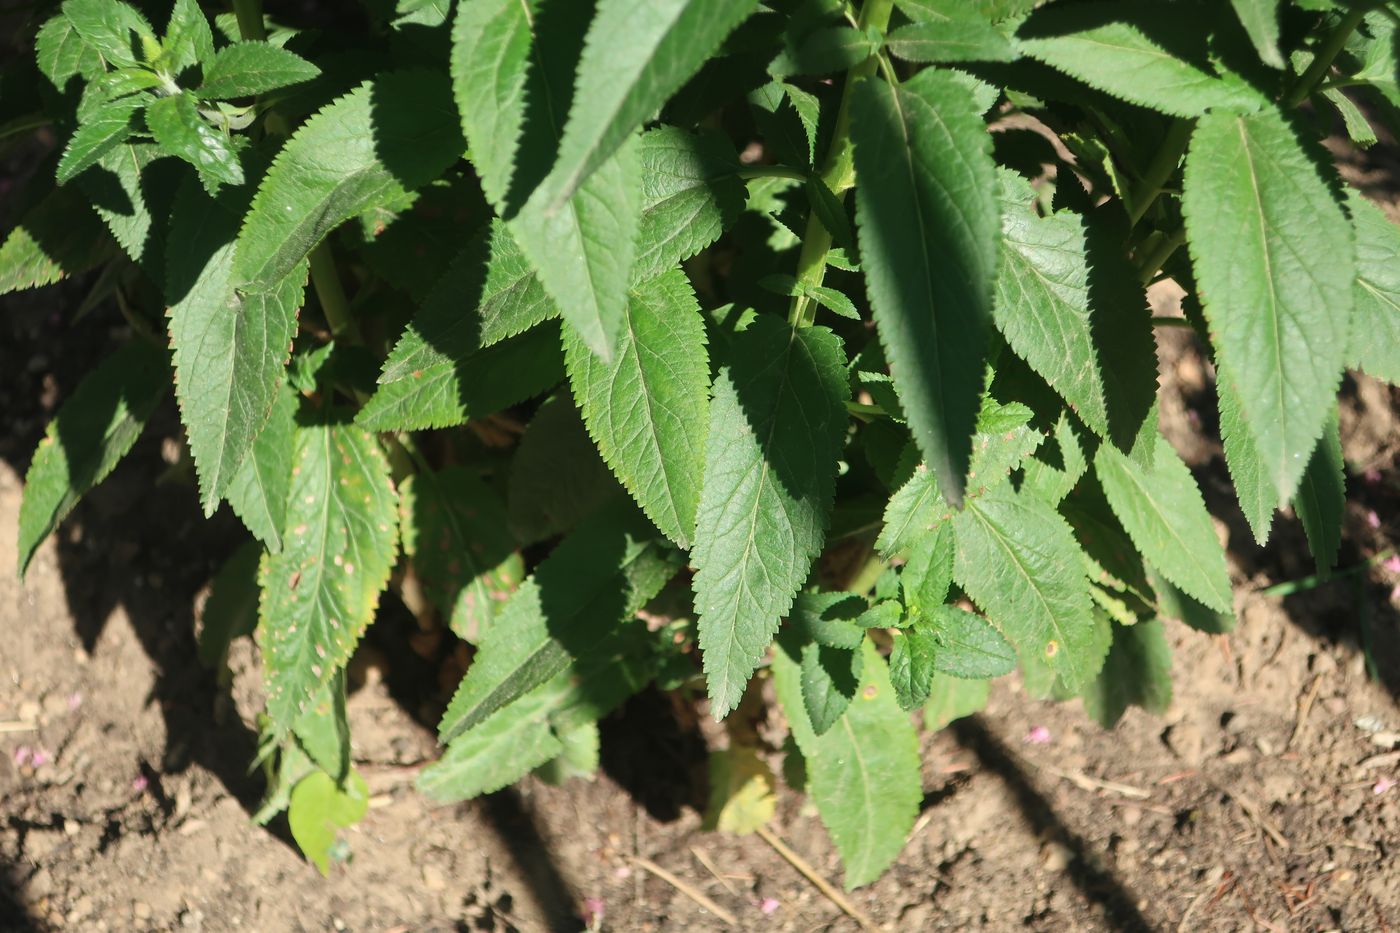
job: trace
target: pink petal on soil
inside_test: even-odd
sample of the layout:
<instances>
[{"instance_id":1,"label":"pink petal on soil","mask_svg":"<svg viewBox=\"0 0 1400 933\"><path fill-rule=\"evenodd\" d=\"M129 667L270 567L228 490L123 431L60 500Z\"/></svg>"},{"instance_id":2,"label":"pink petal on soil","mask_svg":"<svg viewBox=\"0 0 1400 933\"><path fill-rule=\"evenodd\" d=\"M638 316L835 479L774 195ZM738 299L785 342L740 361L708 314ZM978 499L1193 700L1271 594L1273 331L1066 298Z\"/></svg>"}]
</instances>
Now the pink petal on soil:
<instances>
[{"instance_id":1,"label":"pink petal on soil","mask_svg":"<svg viewBox=\"0 0 1400 933\"><path fill-rule=\"evenodd\" d=\"M139 775L131 781L132 790L137 793L143 793L149 788L149 779L144 775Z\"/></svg>"},{"instance_id":2,"label":"pink petal on soil","mask_svg":"<svg viewBox=\"0 0 1400 933\"><path fill-rule=\"evenodd\" d=\"M1047 744L1051 742L1052 737L1048 728L1044 726L1034 726L1026 735L1023 740L1026 744Z\"/></svg>"},{"instance_id":3,"label":"pink petal on soil","mask_svg":"<svg viewBox=\"0 0 1400 933\"><path fill-rule=\"evenodd\" d=\"M70 711L75 711L80 707L83 701L83 697L81 693L77 692L73 692L67 699L67 706Z\"/></svg>"},{"instance_id":4,"label":"pink petal on soil","mask_svg":"<svg viewBox=\"0 0 1400 933\"><path fill-rule=\"evenodd\" d=\"M13 754L14 763L18 766L24 766L32 763L34 752L32 748L26 745L20 745L15 748Z\"/></svg>"},{"instance_id":5,"label":"pink petal on soil","mask_svg":"<svg viewBox=\"0 0 1400 933\"><path fill-rule=\"evenodd\" d=\"M1369 527L1374 530L1378 530L1381 526L1381 522L1377 513L1373 510L1367 510L1365 517L1366 522Z\"/></svg>"},{"instance_id":6,"label":"pink petal on soil","mask_svg":"<svg viewBox=\"0 0 1400 933\"><path fill-rule=\"evenodd\" d=\"M584 899L583 908L583 920L587 926L592 927L603 918L605 911L605 906L602 898L592 897Z\"/></svg>"},{"instance_id":7,"label":"pink petal on soil","mask_svg":"<svg viewBox=\"0 0 1400 933\"><path fill-rule=\"evenodd\" d=\"M781 906L779 900L769 897L761 900L759 908L764 915L769 915L777 911Z\"/></svg>"},{"instance_id":8,"label":"pink petal on soil","mask_svg":"<svg viewBox=\"0 0 1400 933\"><path fill-rule=\"evenodd\" d=\"M32 751L30 762L36 769L52 760L52 754L45 750L37 748Z\"/></svg>"},{"instance_id":9,"label":"pink petal on soil","mask_svg":"<svg viewBox=\"0 0 1400 933\"><path fill-rule=\"evenodd\" d=\"M1364 481L1370 485L1376 485L1380 483L1382 479L1382 474L1378 469L1372 468L1366 470L1363 474Z\"/></svg>"},{"instance_id":10,"label":"pink petal on soil","mask_svg":"<svg viewBox=\"0 0 1400 933\"><path fill-rule=\"evenodd\" d=\"M1372 787L1373 794L1378 795L1383 794L1395 786L1397 782L1393 779L1388 777L1380 777Z\"/></svg>"},{"instance_id":11,"label":"pink petal on soil","mask_svg":"<svg viewBox=\"0 0 1400 933\"><path fill-rule=\"evenodd\" d=\"M1383 568L1393 573L1400 573L1400 555L1393 555L1382 563Z\"/></svg>"}]
</instances>

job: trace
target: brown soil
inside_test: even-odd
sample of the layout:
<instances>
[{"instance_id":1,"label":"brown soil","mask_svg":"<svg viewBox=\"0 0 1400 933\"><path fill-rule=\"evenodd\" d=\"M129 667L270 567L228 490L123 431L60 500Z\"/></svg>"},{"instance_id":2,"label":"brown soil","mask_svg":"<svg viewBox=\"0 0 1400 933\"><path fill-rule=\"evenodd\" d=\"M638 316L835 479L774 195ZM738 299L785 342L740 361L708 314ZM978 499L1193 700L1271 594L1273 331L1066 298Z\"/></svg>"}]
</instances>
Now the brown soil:
<instances>
[{"instance_id":1,"label":"brown soil","mask_svg":"<svg viewBox=\"0 0 1400 933\"><path fill-rule=\"evenodd\" d=\"M458 807L431 808L410 786L435 747L410 690L372 677L349 703L358 764L375 794L367 819L347 834L352 859L323 881L298 855L282 828L250 824L260 780L248 774L259 680L250 646L235 653L233 683L223 688L197 665L192 634L200 591L238 537L227 511L204 523L191 488L171 469L178 428L170 405L130 457L42 550L23 585L12 576L21 475L47 417L116 334L115 315L93 314L60 359L42 356L70 325L51 311L77 298L70 290L7 302L0 321L0 727L0 929L322 931L580 929L587 910L608 930L700 930L723 926L677 887L640 868L634 857L649 859L736 916L742 929L845 930L857 927L762 839L703 833L698 815L707 733L655 694L637 699L604 723L604 775L555 788L531 779L516 789ZM1012 678L997 685L988 710L925 740L925 805L901 858L879 882L851 894L853 903L889 930L1386 930L1400 922L1400 873L1391 862L1400 837L1400 780L1400 574L1371 559L1400 537L1396 393L1367 379L1346 384L1343 425L1351 496L1341 566L1360 569L1285 598L1262 595L1262 588L1313 573L1297 521L1281 516L1268 549L1254 546L1228 488L1213 420L1208 368L1182 331L1164 332L1164 425L1194 468L1230 547L1240 625L1230 636L1209 637L1174 625L1176 702L1162 719L1132 710L1112 732L1093 726L1078 706L1028 701ZM785 791L773 829L823 876L839 883L839 865L812 808ZM1049 730L1048 743L1026 741L1035 726Z\"/></svg>"}]
</instances>

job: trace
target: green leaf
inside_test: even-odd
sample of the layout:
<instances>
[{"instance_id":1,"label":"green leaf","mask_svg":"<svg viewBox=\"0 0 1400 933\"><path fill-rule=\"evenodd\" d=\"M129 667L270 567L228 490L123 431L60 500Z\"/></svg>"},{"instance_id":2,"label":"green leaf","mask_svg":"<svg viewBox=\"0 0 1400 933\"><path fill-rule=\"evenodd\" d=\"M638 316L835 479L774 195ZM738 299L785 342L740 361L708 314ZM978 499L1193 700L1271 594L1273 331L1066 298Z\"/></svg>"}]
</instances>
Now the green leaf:
<instances>
[{"instance_id":1,"label":"green leaf","mask_svg":"<svg viewBox=\"0 0 1400 933\"><path fill-rule=\"evenodd\" d=\"M47 20L37 33L35 40L35 53L40 72L62 91L73 76L80 75L88 81L103 75L105 68L101 53L82 38L66 15L60 13Z\"/></svg>"},{"instance_id":2,"label":"green leaf","mask_svg":"<svg viewBox=\"0 0 1400 933\"><path fill-rule=\"evenodd\" d=\"M1192 628L1208 634L1221 634L1233 631L1236 621L1233 612L1222 613L1205 606L1179 589L1149 565L1145 565L1145 572L1156 598L1158 615L1164 618L1178 621Z\"/></svg>"},{"instance_id":3,"label":"green leaf","mask_svg":"<svg viewBox=\"0 0 1400 933\"><path fill-rule=\"evenodd\" d=\"M1335 566L1341 541L1345 504L1345 468L1336 413L1329 420L1322 437L1313 452L1294 499L1294 508L1303 525L1320 576L1326 578Z\"/></svg>"},{"instance_id":4,"label":"green leaf","mask_svg":"<svg viewBox=\"0 0 1400 933\"><path fill-rule=\"evenodd\" d=\"M1098 671L1108 644L1099 641L1093 622L1083 555L1068 524L1048 505L1034 497L1003 488L969 502L968 506L952 520L958 545L953 576L969 597L983 609L989 619L1016 647L1024 665L1044 666L1072 687L1086 683Z\"/></svg>"},{"instance_id":5,"label":"green leaf","mask_svg":"<svg viewBox=\"0 0 1400 933\"><path fill-rule=\"evenodd\" d=\"M1327 88L1321 93L1334 107L1342 118L1348 137L1359 147L1364 149L1376 144L1378 139L1365 114L1347 95L1337 88Z\"/></svg>"},{"instance_id":6,"label":"green leaf","mask_svg":"<svg viewBox=\"0 0 1400 933\"><path fill-rule=\"evenodd\" d=\"M405 555L411 559L416 577L426 595L451 622L452 631L474 644L489 628L499 605L505 601L523 578L523 566L509 530L506 508L500 496L464 467L452 466L436 472L421 472L404 480L400 488L401 538Z\"/></svg>"},{"instance_id":7,"label":"green leaf","mask_svg":"<svg viewBox=\"0 0 1400 933\"><path fill-rule=\"evenodd\" d=\"M677 127L661 126L642 134L640 152L642 179L641 219L637 237L637 254L632 271L633 281L643 283L704 250L734 223L744 206L746 193L736 173L739 162L728 142L716 134L693 134Z\"/></svg>"},{"instance_id":8,"label":"green leaf","mask_svg":"<svg viewBox=\"0 0 1400 933\"><path fill-rule=\"evenodd\" d=\"M0 294L46 285L87 270L100 262L109 251L110 241L102 225L81 194L70 188L58 188L52 190L22 215L14 228L9 231L0 247Z\"/></svg>"},{"instance_id":9,"label":"green leaf","mask_svg":"<svg viewBox=\"0 0 1400 933\"><path fill-rule=\"evenodd\" d=\"M803 702L813 730L818 735L823 735L837 722L855 697L860 680L862 656L859 650L809 643L801 647L801 681Z\"/></svg>"},{"instance_id":10,"label":"green leaf","mask_svg":"<svg viewBox=\"0 0 1400 933\"><path fill-rule=\"evenodd\" d=\"M1110 505L1138 550L1173 583L1206 605L1224 613L1232 608L1231 587L1223 553L1196 482L1169 442L1158 435L1151 467L1146 468L1109 444L1101 445L1095 457L1095 471Z\"/></svg>"},{"instance_id":11,"label":"green leaf","mask_svg":"<svg viewBox=\"0 0 1400 933\"><path fill-rule=\"evenodd\" d=\"M109 63L121 68L140 64L144 48L155 43L155 37L150 25L136 9L121 0L65 0L62 7L63 13L79 36Z\"/></svg>"},{"instance_id":12,"label":"green leaf","mask_svg":"<svg viewBox=\"0 0 1400 933\"><path fill-rule=\"evenodd\" d=\"M578 411L567 393L559 393L547 400L535 413L511 461L508 494L510 525L521 544L530 544L570 530L604 506L625 496L625 491L616 481L599 454ZM560 464L569 464L569 470L560 470Z\"/></svg>"},{"instance_id":13,"label":"green leaf","mask_svg":"<svg viewBox=\"0 0 1400 933\"><path fill-rule=\"evenodd\" d=\"M1057 506L1072 492L1089 467L1069 413L1063 411L1052 433L1059 456L1059 465L1054 465L1042 456L1026 460L1023 465L1025 479L1021 488L1043 498L1052 505Z\"/></svg>"},{"instance_id":14,"label":"green leaf","mask_svg":"<svg viewBox=\"0 0 1400 933\"><path fill-rule=\"evenodd\" d=\"M996 282L995 321L1011 348L1057 391L1086 425L1103 437L1109 430L1105 383L1091 329L1085 230L1080 216L1065 210L1040 219L1033 211L1034 195L1029 184L1009 170L1000 169L1003 246ZM1126 313L1126 309L1113 308L1110 313Z\"/></svg>"},{"instance_id":15,"label":"green leaf","mask_svg":"<svg viewBox=\"0 0 1400 933\"><path fill-rule=\"evenodd\" d=\"M926 628L917 626L893 633L889 658L889 674L899 708L910 711L925 703L929 698L935 674L935 658L938 646L934 633Z\"/></svg>"},{"instance_id":16,"label":"green leaf","mask_svg":"<svg viewBox=\"0 0 1400 933\"><path fill-rule=\"evenodd\" d=\"M803 707L798 664L783 649L774 653L773 670L776 691L806 765L809 791L841 858L848 890L874 881L898 855L914 822L922 795L917 735L908 717L898 706L885 663L868 639L862 644L862 680L857 696L838 723L824 735L816 735Z\"/></svg>"},{"instance_id":17,"label":"green leaf","mask_svg":"<svg viewBox=\"0 0 1400 933\"><path fill-rule=\"evenodd\" d=\"M500 208L506 204L511 185L521 133L525 120L525 91L531 55L532 12L528 4L519 0L461 0L452 30L451 72L453 91L472 162L482 179L482 188L489 202Z\"/></svg>"},{"instance_id":18,"label":"green leaf","mask_svg":"<svg viewBox=\"0 0 1400 933\"><path fill-rule=\"evenodd\" d=\"M1182 204L1192 261L1219 366L1230 371L1246 425L1263 466L1281 500L1290 499L1331 409L1345 360L1357 270L1350 225L1314 162L1281 114L1272 109L1248 118L1214 112L1198 121L1186 161Z\"/></svg>"},{"instance_id":19,"label":"green leaf","mask_svg":"<svg viewBox=\"0 0 1400 933\"><path fill-rule=\"evenodd\" d=\"M162 154L154 144L132 142L119 144L101 156L97 164L78 178L75 183L125 252L155 279L163 273L164 228L175 190L167 189L157 192L158 180L168 181L171 176L158 174L161 166L151 167Z\"/></svg>"},{"instance_id":20,"label":"green leaf","mask_svg":"<svg viewBox=\"0 0 1400 933\"><path fill-rule=\"evenodd\" d=\"M992 314L992 291L1000 240L990 139L968 90L947 74L928 69L896 88L873 79L856 86L852 99L852 134L858 178L857 213L862 261L875 320L912 433L950 503L961 505L983 375L987 324Z\"/></svg>"},{"instance_id":21,"label":"green leaf","mask_svg":"<svg viewBox=\"0 0 1400 933\"><path fill-rule=\"evenodd\" d=\"M241 185L244 180L243 170L230 139L203 119L192 96L183 92L156 100L146 110L147 125L163 151L182 159L195 167L207 190L214 195L221 184Z\"/></svg>"},{"instance_id":22,"label":"green leaf","mask_svg":"<svg viewBox=\"0 0 1400 933\"><path fill-rule=\"evenodd\" d=\"M19 515L17 550L21 577L39 545L53 531L83 495L107 477L132 446L170 385L169 366L165 351L140 341L123 346L88 375L60 408L36 450L27 473Z\"/></svg>"},{"instance_id":23,"label":"green leaf","mask_svg":"<svg viewBox=\"0 0 1400 933\"><path fill-rule=\"evenodd\" d=\"M1112 646L1098 676L1083 692L1085 711L1105 728L1112 728L1131 704L1155 714L1165 713L1172 700L1171 651L1160 620L1147 619L1130 626L1114 625Z\"/></svg>"},{"instance_id":24,"label":"green leaf","mask_svg":"<svg viewBox=\"0 0 1400 933\"><path fill-rule=\"evenodd\" d=\"M100 104L78 127L68 141L57 168L56 177L59 184L64 184L95 164L105 155L129 137L133 129L133 117L147 102L148 98L141 95L113 100Z\"/></svg>"},{"instance_id":25,"label":"green leaf","mask_svg":"<svg viewBox=\"0 0 1400 933\"><path fill-rule=\"evenodd\" d=\"M601 765L601 736L597 723L585 722L569 730L555 733L563 748L559 755L534 769L534 774L546 783L559 786L574 778L593 780Z\"/></svg>"},{"instance_id":26,"label":"green leaf","mask_svg":"<svg viewBox=\"0 0 1400 933\"><path fill-rule=\"evenodd\" d=\"M854 320L861 320L861 315L850 298L833 288L815 285L800 281L793 276L784 274L772 274L762 277L757 283L760 287L783 295L801 295L843 317Z\"/></svg>"},{"instance_id":27,"label":"green leaf","mask_svg":"<svg viewBox=\"0 0 1400 933\"><path fill-rule=\"evenodd\" d=\"M293 734L302 751L306 752L311 761L337 781L343 781L350 771L350 739L345 707L345 671L341 669L319 693L293 726Z\"/></svg>"},{"instance_id":28,"label":"green leaf","mask_svg":"<svg viewBox=\"0 0 1400 933\"><path fill-rule=\"evenodd\" d=\"M1052 6L1038 12L1020 27L1015 43L1025 53L1100 90L1136 104L1181 117L1197 117L1210 110L1218 114L1255 112L1266 106L1266 99L1242 80L1228 73L1215 74L1199 52L1185 59L1179 53L1198 44L1199 26L1169 8L1134 2L1091 2Z\"/></svg>"},{"instance_id":29,"label":"green leaf","mask_svg":"<svg viewBox=\"0 0 1400 933\"><path fill-rule=\"evenodd\" d=\"M262 651L268 696L267 709L274 734L284 734L350 656L373 616L397 555L397 508L388 465L373 436L350 424L325 422L298 425L282 551L265 557L262 565L258 639Z\"/></svg>"},{"instance_id":30,"label":"green leaf","mask_svg":"<svg viewBox=\"0 0 1400 933\"><path fill-rule=\"evenodd\" d=\"M211 515L226 494L271 412L284 376L307 275L304 263L268 290L238 290L232 280L236 234L246 197L225 202L212 200L188 183L177 198L169 247L167 301L176 376L176 392L196 468L205 515ZM254 520L252 529L275 550L278 524Z\"/></svg>"},{"instance_id":31,"label":"green leaf","mask_svg":"<svg viewBox=\"0 0 1400 933\"><path fill-rule=\"evenodd\" d=\"M299 405L299 396L289 385L283 385L277 393L268 419L253 441L251 448L229 483L225 495L231 507L248 529L274 553L281 549L288 497L291 484L296 425L295 421Z\"/></svg>"},{"instance_id":32,"label":"green leaf","mask_svg":"<svg viewBox=\"0 0 1400 933\"><path fill-rule=\"evenodd\" d=\"M1012 672L1016 663L1015 651L1002 634L983 617L951 605L931 607L915 624L915 630L927 631L933 635L937 646L933 656L933 665L937 671L953 676L972 679L997 677Z\"/></svg>"},{"instance_id":33,"label":"green leaf","mask_svg":"<svg viewBox=\"0 0 1400 933\"><path fill-rule=\"evenodd\" d=\"M1355 307L1347 356L1348 365L1392 384L1400 384L1400 271L1394 260L1400 253L1400 229L1376 206L1353 194L1348 201L1356 238L1357 252L1357 278L1353 288Z\"/></svg>"},{"instance_id":34,"label":"green leaf","mask_svg":"<svg viewBox=\"0 0 1400 933\"><path fill-rule=\"evenodd\" d=\"M837 456L846 424L845 401L849 395L840 340L828 329L812 327L795 329L772 317L759 317L733 339L732 351L715 384L693 558L699 633L713 715L718 719L734 708L822 546L833 498Z\"/></svg>"},{"instance_id":35,"label":"green leaf","mask_svg":"<svg viewBox=\"0 0 1400 933\"><path fill-rule=\"evenodd\" d=\"M912 614L932 610L946 601L952 582L955 544L951 523L941 521L932 531L916 538L908 550L908 556L900 575L904 602Z\"/></svg>"},{"instance_id":36,"label":"green leaf","mask_svg":"<svg viewBox=\"0 0 1400 933\"><path fill-rule=\"evenodd\" d=\"M704 322L687 278L674 269L631 290L624 312L624 325L612 364L603 363L571 332L565 335L566 363L575 397L585 422L605 461L655 524L682 548L690 548L705 462L704 448L708 425L709 370Z\"/></svg>"},{"instance_id":37,"label":"green leaf","mask_svg":"<svg viewBox=\"0 0 1400 933\"><path fill-rule=\"evenodd\" d=\"M572 660L587 657L600 640L622 621L630 618L663 587L679 567L675 551L648 535L630 508L608 510L567 537L503 606L483 638L476 658L459 686L439 726L439 740L449 742L565 670Z\"/></svg>"},{"instance_id":38,"label":"green leaf","mask_svg":"<svg viewBox=\"0 0 1400 933\"><path fill-rule=\"evenodd\" d=\"M954 721L976 713L985 708L990 695L990 680L969 680L936 673L931 682L929 699L924 706L924 728L930 731L940 730Z\"/></svg>"},{"instance_id":39,"label":"green leaf","mask_svg":"<svg viewBox=\"0 0 1400 933\"><path fill-rule=\"evenodd\" d=\"M211 582L208 596L200 613L200 628L197 645L200 662L208 668L220 667L234 638L252 634L256 625L259 594L257 574L262 549L254 542L244 541L217 573Z\"/></svg>"},{"instance_id":40,"label":"green leaf","mask_svg":"<svg viewBox=\"0 0 1400 933\"><path fill-rule=\"evenodd\" d=\"M208 64L214 57L213 34L197 0L175 0L162 43L163 49L161 65L176 75L185 69L196 64Z\"/></svg>"},{"instance_id":41,"label":"green leaf","mask_svg":"<svg viewBox=\"0 0 1400 933\"><path fill-rule=\"evenodd\" d=\"M375 206L400 201L411 191L434 179L460 156L463 147L446 78L425 72L388 73L338 99L310 118L282 148L262 181L238 238L231 277L237 286L265 288L287 276L328 233L344 221Z\"/></svg>"},{"instance_id":42,"label":"green leaf","mask_svg":"<svg viewBox=\"0 0 1400 933\"><path fill-rule=\"evenodd\" d=\"M730 32L756 8L757 0L653 0L644 4L629 0L600 0L578 65L576 90L555 163L542 185L551 212L562 209L584 182L617 152L626 139L658 110L711 56Z\"/></svg>"},{"instance_id":43,"label":"green leaf","mask_svg":"<svg viewBox=\"0 0 1400 933\"><path fill-rule=\"evenodd\" d=\"M987 17L963 0L927 0L918 4L917 13L910 13L911 23L893 30L886 38L886 45L893 55L912 62L974 62L979 61L1008 62L1017 58L1017 51L1003 30L993 26Z\"/></svg>"},{"instance_id":44,"label":"green leaf","mask_svg":"<svg viewBox=\"0 0 1400 933\"><path fill-rule=\"evenodd\" d=\"M289 829L299 848L324 876L329 876L330 851L340 830L359 822L369 810L369 791L364 779L358 772L351 772L344 788L338 786L330 774L317 770L300 780L292 790L288 810Z\"/></svg>"},{"instance_id":45,"label":"green leaf","mask_svg":"<svg viewBox=\"0 0 1400 933\"><path fill-rule=\"evenodd\" d=\"M1228 471L1240 505L1255 540L1262 546L1269 539L1275 512L1283 503L1259 455L1255 440L1246 427L1238 392L1225 366L1217 366L1216 390L1221 433Z\"/></svg>"},{"instance_id":46,"label":"green leaf","mask_svg":"<svg viewBox=\"0 0 1400 933\"><path fill-rule=\"evenodd\" d=\"M1244 27L1261 59L1272 67L1281 69L1286 66L1278 47L1279 33L1279 0L1231 0L1235 13Z\"/></svg>"},{"instance_id":47,"label":"green leaf","mask_svg":"<svg viewBox=\"0 0 1400 933\"><path fill-rule=\"evenodd\" d=\"M882 38L878 30L872 29L860 30L844 25L831 25L810 30L795 40L789 39L784 49L769 65L769 75L779 78L801 75L822 75L845 71L866 60L880 49Z\"/></svg>"},{"instance_id":48,"label":"green leaf","mask_svg":"<svg viewBox=\"0 0 1400 933\"><path fill-rule=\"evenodd\" d=\"M320 74L319 68L287 49L261 41L245 41L235 43L219 50L205 69L203 81L194 94L202 99L215 100L249 97L308 81ZM386 99L383 104L386 109L395 105L420 107L425 112L417 114L417 120L441 121L444 115L436 112L443 104L436 94L439 88L423 86L422 100L409 104L407 100ZM434 127L425 131L425 136L440 137L441 131ZM439 144L440 138L423 141L429 146Z\"/></svg>"}]
</instances>

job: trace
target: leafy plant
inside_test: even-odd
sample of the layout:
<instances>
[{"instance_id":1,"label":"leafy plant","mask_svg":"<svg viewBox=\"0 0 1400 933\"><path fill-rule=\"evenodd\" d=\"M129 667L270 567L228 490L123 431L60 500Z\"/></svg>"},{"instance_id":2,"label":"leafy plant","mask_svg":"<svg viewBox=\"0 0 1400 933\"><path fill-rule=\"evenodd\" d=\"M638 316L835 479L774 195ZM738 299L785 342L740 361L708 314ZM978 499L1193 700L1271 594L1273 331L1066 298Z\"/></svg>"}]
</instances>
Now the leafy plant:
<instances>
[{"instance_id":1,"label":"leafy plant","mask_svg":"<svg viewBox=\"0 0 1400 933\"><path fill-rule=\"evenodd\" d=\"M535 771L557 780L597 768L599 719L646 685L705 695L714 717L730 715L732 749L715 757L715 824L747 831L769 817L773 778L744 727L769 676L794 740L787 751L843 858L849 887L873 881L898 854L921 797L916 709L932 729L982 706L988 680L1017 669L1035 696L1078 697L1107 726L1131 703L1160 710L1171 698L1164 617L1220 632L1233 618L1227 566L1195 479L1157 429L1155 327L1192 327L1214 361L1225 451L1243 511L1261 543L1280 509L1293 506L1324 572L1336 561L1344 490L1335 401L1345 367L1400 380L1400 230L1342 184L1319 139L1339 118L1358 147L1375 141L1369 120L1400 128L1396 11L1384 3L1329 0L1126 2L1006 0L595 0L363 0L359 14L308 28L265 18L254 0L209 20L197 0L176 0L160 27L121 0L68 0L38 28L33 65L39 110L4 114L11 141L49 125L64 142L27 186L28 205L0 247L0 291L34 287L95 270L89 304L115 298L132 336L66 400L31 462L20 521L20 571L81 496L114 469L173 386L204 512L229 504L254 538L213 582L200 656L219 664L231 639L255 633L268 689L261 754L270 782L262 820L288 808L293 837L325 872L340 829L366 812L345 720L346 667L386 592L469 646L469 662L438 727L445 752L420 778L423 792L448 801L493 791ZM1153 319L1144 289L1165 276L1186 288L1185 318Z\"/></svg>"}]
</instances>

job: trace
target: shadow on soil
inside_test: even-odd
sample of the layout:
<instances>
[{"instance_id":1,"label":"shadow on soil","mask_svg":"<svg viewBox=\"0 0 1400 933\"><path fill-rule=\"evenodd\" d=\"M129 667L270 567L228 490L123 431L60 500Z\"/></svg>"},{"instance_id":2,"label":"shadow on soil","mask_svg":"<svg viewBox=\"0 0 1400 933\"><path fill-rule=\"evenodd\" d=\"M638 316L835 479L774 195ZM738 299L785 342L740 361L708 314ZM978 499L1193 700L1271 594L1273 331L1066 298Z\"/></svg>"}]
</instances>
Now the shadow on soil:
<instances>
[{"instance_id":1,"label":"shadow on soil","mask_svg":"<svg viewBox=\"0 0 1400 933\"><path fill-rule=\"evenodd\" d=\"M10 866L0 863L0 933L38 933L42 929L37 918L31 915L24 905L21 893L23 882L16 870Z\"/></svg>"}]
</instances>

